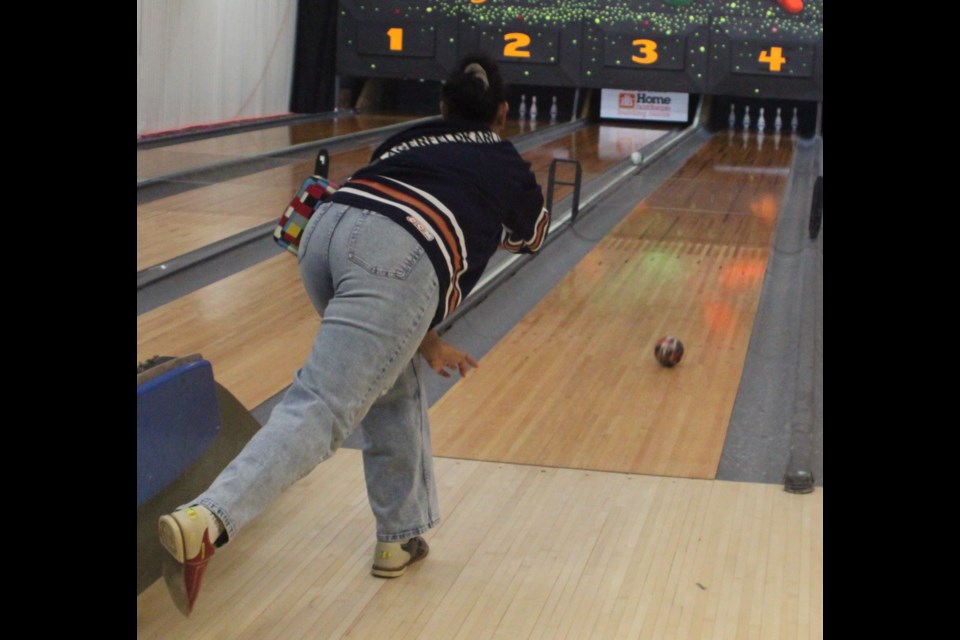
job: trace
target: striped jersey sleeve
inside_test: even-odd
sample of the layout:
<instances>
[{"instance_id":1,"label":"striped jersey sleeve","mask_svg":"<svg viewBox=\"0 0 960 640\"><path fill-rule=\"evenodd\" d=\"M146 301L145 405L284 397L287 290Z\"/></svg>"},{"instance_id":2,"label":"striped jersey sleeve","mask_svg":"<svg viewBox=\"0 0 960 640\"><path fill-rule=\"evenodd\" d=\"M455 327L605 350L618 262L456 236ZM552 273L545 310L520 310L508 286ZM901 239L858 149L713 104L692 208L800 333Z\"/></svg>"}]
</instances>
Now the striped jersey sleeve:
<instances>
[{"instance_id":1,"label":"striped jersey sleeve","mask_svg":"<svg viewBox=\"0 0 960 640\"><path fill-rule=\"evenodd\" d=\"M527 236L513 230L504 225L501 237L500 248L512 253L535 253L539 251L547 235L551 219L550 214L546 207L542 207L539 215L533 223L532 230Z\"/></svg>"}]
</instances>

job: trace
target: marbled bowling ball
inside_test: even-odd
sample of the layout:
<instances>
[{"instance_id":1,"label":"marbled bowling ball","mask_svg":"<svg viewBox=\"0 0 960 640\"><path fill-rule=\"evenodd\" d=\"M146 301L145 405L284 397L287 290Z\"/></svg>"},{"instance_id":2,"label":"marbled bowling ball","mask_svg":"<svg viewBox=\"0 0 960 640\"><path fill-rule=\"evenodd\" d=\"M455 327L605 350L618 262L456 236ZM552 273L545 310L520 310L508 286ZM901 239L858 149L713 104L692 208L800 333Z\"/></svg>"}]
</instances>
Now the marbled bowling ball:
<instances>
[{"instance_id":1,"label":"marbled bowling ball","mask_svg":"<svg viewBox=\"0 0 960 640\"><path fill-rule=\"evenodd\" d=\"M654 354L658 362L665 367L673 367L681 361L684 353L684 346L680 339L672 336L665 336L658 339L655 345Z\"/></svg>"}]
</instances>

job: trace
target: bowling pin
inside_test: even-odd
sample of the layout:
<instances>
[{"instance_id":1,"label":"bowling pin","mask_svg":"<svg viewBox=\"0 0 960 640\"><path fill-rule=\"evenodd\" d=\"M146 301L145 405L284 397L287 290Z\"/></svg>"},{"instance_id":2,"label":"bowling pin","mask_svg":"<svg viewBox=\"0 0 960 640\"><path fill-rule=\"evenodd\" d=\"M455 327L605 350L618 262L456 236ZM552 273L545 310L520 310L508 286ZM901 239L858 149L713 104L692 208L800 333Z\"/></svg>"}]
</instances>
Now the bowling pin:
<instances>
[{"instance_id":1,"label":"bowling pin","mask_svg":"<svg viewBox=\"0 0 960 640\"><path fill-rule=\"evenodd\" d=\"M750 108L751 107L747 106L745 112L743 123L743 127L744 131L749 131L751 123L750 112Z\"/></svg>"},{"instance_id":2,"label":"bowling pin","mask_svg":"<svg viewBox=\"0 0 960 640\"><path fill-rule=\"evenodd\" d=\"M736 120L735 109L735 105L731 103L730 110L728 120L728 129L732 130L735 128Z\"/></svg>"},{"instance_id":3,"label":"bowling pin","mask_svg":"<svg viewBox=\"0 0 960 640\"><path fill-rule=\"evenodd\" d=\"M520 98L520 102L518 110L518 116L522 121L526 116L526 105L525 103L526 99L525 94L522 94Z\"/></svg>"},{"instance_id":4,"label":"bowling pin","mask_svg":"<svg viewBox=\"0 0 960 640\"><path fill-rule=\"evenodd\" d=\"M764 112L764 107L760 107L759 115L757 123L758 129L759 131L763 131L766 125L765 121Z\"/></svg>"},{"instance_id":5,"label":"bowling pin","mask_svg":"<svg viewBox=\"0 0 960 640\"><path fill-rule=\"evenodd\" d=\"M554 95L552 98L552 102L549 113L551 121L556 121L558 114L557 97Z\"/></svg>"},{"instance_id":6,"label":"bowling pin","mask_svg":"<svg viewBox=\"0 0 960 640\"><path fill-rule=\"evenodd\" d=\"M535 94L531 99L530 112L529 110L530 118L536 120L538 112L537 105L537 97Z\"/></svg>"},{"instance_id":7,"label":"bowling pin","mask_svg":"<svg viewBox=\"0 0 960 640\"><path fill-rule=\"evenodd\" d=\"M779 131L782 129L782 125L781 108L777 107L775 119L774 124L775 131Z\"/></svg>"}]
</instances>

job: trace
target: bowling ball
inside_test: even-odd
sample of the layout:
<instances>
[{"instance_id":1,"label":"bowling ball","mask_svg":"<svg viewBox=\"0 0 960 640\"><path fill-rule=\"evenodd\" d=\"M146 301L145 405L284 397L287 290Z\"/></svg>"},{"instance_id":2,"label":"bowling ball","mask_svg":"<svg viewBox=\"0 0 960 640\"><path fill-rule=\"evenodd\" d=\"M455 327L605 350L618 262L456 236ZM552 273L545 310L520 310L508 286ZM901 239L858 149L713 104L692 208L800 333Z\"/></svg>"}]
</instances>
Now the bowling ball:
<instances>
[{"instance_id":1,"label":"bowling ball","mask_svg":"<svg viewBox=\"0 0 960 640\"><path fill-rule=\"evenodd\" d=\"M672 336L665 336L658 339L655 345L654 352L655 357L660 364L665 367L673 367L681 361L684 353L684 346L680 339Z\"/></svg>"}]
</instances>

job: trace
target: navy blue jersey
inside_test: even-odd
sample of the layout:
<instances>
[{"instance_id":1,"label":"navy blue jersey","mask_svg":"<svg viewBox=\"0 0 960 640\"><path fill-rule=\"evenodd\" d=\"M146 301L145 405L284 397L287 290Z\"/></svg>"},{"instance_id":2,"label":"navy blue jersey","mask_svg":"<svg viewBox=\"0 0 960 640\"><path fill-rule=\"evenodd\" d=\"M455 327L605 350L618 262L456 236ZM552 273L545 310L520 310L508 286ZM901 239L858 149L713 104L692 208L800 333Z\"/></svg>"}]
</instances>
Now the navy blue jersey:
<instances>
[{"instance_id":1,"label":"navy blue jersey","mask_svg":"<svg viewBox=\"0 0 960 640\"><path fill-rule=\"evenodd\" d=\"M499 248L518 253L536 252L541 248L549 227L550 217L544 206L544 196L528 163L521 157L514 146L483 125L453 118L439 118L410 128L389 138L374 151L370 164L356 172L333 196L333 201L377 212L394 220L420 242L435 267L440 285L438 308L431 326L439 323L458 307L476 284L493 253Z\"/></svg>"}]
</instances>

